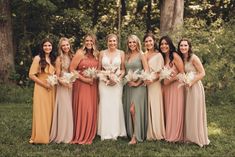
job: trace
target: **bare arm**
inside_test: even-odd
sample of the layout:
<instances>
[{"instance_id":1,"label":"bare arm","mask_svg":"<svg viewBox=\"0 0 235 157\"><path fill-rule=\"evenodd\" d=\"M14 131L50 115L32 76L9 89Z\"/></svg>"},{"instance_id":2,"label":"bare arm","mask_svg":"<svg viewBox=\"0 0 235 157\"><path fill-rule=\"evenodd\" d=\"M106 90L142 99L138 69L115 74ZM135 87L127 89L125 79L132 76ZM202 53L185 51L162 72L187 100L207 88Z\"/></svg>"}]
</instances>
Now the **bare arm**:
<instances>
[{"instance_id":1,"label":"bare arm","mask_svg":"<svg viewBox=\"0 0 235 157\"><path fill-rule=\"evenodd\" d=\"M191 86L198 81L202 79L205 75L205 71L203 66L199 58L195 55L193 55L192 62L197 71L197 74L194 79L189 85L190 86Z\"/></svg>"},{"instance_id":2,"label":"bare arm","mask_svg":"<svg viewBox=\"0 0 235 157\"><path fill-rule=\"evenodd\" d=\"M173 65L174 63L179 73L184 73L184 65L182 60L178 54L176 53L172 54L174 55ZM177 80L177 76L176 76L178 73L173 72L171 78L172 79L164 79L164 84L167 85Z\"/></svg>"}]
</instances>

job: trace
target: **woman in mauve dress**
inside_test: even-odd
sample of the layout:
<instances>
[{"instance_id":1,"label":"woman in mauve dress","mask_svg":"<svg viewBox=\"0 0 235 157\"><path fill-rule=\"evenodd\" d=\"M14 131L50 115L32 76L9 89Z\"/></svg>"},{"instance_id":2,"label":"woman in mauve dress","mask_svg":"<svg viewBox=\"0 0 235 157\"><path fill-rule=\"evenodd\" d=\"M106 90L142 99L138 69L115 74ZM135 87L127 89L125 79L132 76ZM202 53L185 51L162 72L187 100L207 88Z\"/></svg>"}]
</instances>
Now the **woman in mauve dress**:
<instances>
[{"instance_id":1,"label":"woman in mauve dress","mask_svg":"<svg viewBox=\"0 0 235 157\"><path fill-rule=\"evenodd\" d=\"M184 67L183 62L181 56L177 53L172 41L170 37L166 36L162 36L159 42L159 49L163 56L164 60L164 66L172 71L171 74L170 78L165 78L163 81L163 95L164 99L165 115L165 121L166 131L165 140L171 142L178 142L183 141L184 133L184 87L180 86L180 82L178 80L177 75L180 73L184 73Z\"/></svg>"}]
</instances>

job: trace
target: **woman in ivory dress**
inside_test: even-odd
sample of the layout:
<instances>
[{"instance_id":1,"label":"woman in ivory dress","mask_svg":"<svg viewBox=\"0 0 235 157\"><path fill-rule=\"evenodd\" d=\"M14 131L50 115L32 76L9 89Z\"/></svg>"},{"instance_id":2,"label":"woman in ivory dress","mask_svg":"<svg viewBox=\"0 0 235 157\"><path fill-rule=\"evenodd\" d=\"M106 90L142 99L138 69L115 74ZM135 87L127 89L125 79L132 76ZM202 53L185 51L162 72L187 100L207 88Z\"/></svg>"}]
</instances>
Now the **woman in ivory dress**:
<instances>
[{"instance_id":1,"label":"woman in ivory dress","mask_svg":"<svg viewBox=\"0 0 235 157\"><path fill-rule=\"evenodd\" d=\"M184 60L185 70L186 73L190 73L190 72L194 74L194 79L187 83L186 86L186 94L185 115L185 141L195 143L201 147L202 147L209 144L210 142L208 138L207 123L206 109L205 98L204 88L202 84L201 80L205 75L205 71L202 64L200 60L196 55L192 53L192 47L191 42L187 39L181 39L179 43L178 44L178 49L183 55Z\"/></svg>"},{"instance_id":2,"label":"woman in ivory dress","mask_svg":"<svg viewBox=\"0 0 235 157\"><path fill-rule=\"evenodd\" d=\"M109 77L108 79L100 79L99 84L99 93L100 97L99 105L98 128L98 136L99 134L102 140L108 139L112 139L116 140L120 136L126 136L126 131L125 126L123 109L122 100L122 89L123 91L122 78L125 72L124 65L124 52L116 48L118 44L118 37L114 34L109 34L107 37L107 43L108 49L101 51L99 58L99 70L106 72L111 72L113 77Z\"/></svg>"},{"instance_id":3,"label":"woman in ivory dress","mask_svg":"<svg viewBox=\"0 0 235 157\"><path fill-rule=\"evenodd\" d=\"M144 36L144 42L146 50L146 57L147 59L150 72L155 72L156 74L156 78L152 80L146 81L147 86L148 90L148 123L147 136L147 140L160 140L165 138L165 133L164 112L164 107L163 102L162 89L161 84L159 78L159 71L163 68L164 64L164 61L162 56L156 48L157 46L155 36L151 33L149 33Z\"/></svg>"},{"instance_id":4,"label":"woman in ivory dress","mask_svg":"<svg viewBox=\"0 0 235 157\"><path fill-rule=\"evenodd\" d=\"M62 80L62 78L65 74L69 72L69 68L72 57L72 55L71 46L68 38L62 37L59 42L58 47L58 51L59 55L56 60L56 74L58 78L58 82L56 94L55 108L54 109L52 126L50 136L50 141L53 142L59 143L61 142L68 143L72 140L73 134L73 124L72 103L72 83L67 83Z\"/></svg>"},{"instance_id":5,"label":"woman in ivory dress","mask_svg":"<svg viewBox=\"0 0 235 157\"><path fill-rule=\"evenodd\" d=\"M136 144L138 140L139 141L141 142L146 138L147 124L147 93L146 86L143 86L143 81L139 79L135 80L126 80L129 78L124 78L125 85L124 87L123 100L123 104L125 119L126 128L128 137L132 139L131 140L128 144ZM140 39L135 35L131 35L128 37L127 44L127 48L125 64L125 68L126 74L131 71L134 72L139 73L143 70L148 71L148 65L145 57L142 51Z\"/></svg>"}]
</instances>

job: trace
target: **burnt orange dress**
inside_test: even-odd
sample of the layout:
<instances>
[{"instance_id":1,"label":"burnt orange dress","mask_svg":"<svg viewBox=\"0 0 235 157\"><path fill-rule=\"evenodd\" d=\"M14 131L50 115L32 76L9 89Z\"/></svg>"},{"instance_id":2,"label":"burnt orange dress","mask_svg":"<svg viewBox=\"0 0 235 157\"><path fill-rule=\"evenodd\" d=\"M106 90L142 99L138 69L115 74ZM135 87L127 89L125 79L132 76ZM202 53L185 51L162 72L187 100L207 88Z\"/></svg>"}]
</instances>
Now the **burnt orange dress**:
<instances>
[{"instance_id":1,"label":"burnt orange dress","mask_svg":"<svg viewBox=\"0 0 235 157\"><path fill-rule=\"evenodd\" d=\"M74 82L73 87L73 98L72 102L73 106L74 128L74 134L73 138L72 143L83 144L91 144L93 139L95 138L97 127L97 116L98 94L98 86L97 81L94 80L93 84L91 85L82 81L78 79ZM98 68L98 60L91 56L86 57L88 58L83 58L78 65L77 70L82 76L82 72L88 68L92 68L93 67Z\"/></svg>"}]
</instances>

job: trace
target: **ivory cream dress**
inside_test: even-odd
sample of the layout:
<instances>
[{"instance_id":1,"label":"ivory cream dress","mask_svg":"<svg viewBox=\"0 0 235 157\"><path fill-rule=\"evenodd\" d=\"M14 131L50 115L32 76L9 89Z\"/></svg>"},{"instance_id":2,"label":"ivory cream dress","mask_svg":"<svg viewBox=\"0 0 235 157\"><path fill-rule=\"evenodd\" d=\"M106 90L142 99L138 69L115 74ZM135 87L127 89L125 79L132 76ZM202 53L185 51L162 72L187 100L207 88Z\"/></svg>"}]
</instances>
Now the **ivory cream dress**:
<instances>
[{"instance_id":1,"label":"ivory cream dress","mask_svg":"<svg viewBox=\"0 0 235 157\"><path fill-rule=\"evenodd\" d=\"M162 93L162 89L161 85L160 80L158 80L147 86L148 90L148 123L147 136L147 140L160 140L165 138L165 129L164 112L163 97ZM158 71L163 68L164 64L164 61L162 56L160 53L156 53L156 55L152 56L148 61L148 66L149 64L150 71Z\"/></svg>"},{"instance_id":2,"label":"ivory cream dress","mask_svg":"<svg viewBox=\"0 0 235 157\"><path fill-rule=\"evenodd\" d=\"M205 97L204 88L202 84L201 80L199 80L189 88L186 87L186 95L185 116L185 140L191 142L198 144L201 147L205 146L203 145L208 145L210 142L208 138L207 121L206 110ZM192 55L191 59L187 62L185 64L185 71L188 72L192 72L197 73L197 71L192 63L192 59L193 57L197 57L196 55Z\"/></svg>"}]
</instances>

